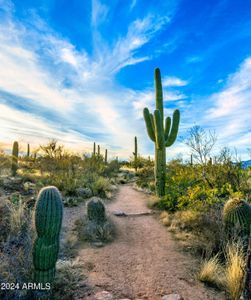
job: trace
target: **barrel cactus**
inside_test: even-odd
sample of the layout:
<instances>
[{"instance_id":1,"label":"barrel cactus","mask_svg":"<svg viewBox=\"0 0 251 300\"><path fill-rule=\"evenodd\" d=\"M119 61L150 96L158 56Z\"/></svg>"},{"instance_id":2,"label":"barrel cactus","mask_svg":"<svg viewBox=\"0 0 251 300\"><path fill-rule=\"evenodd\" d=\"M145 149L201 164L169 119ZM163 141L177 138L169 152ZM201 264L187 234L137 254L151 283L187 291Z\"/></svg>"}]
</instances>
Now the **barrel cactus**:
<instances>
[{"instance_id":1,"label":"barrel cactus","mask_svg":"<svg viewBox=\"0 0 251 300\"><path fill-rule=\"evenodd\" d=\"M17 172L18 166L18 160L19 150L19 146L17 141L16 140L13 144L12 153L12 162L11 166L12 176L15 176Z\"/></svg>"},{"instance_id":2,"label":"barrel cactus","mask_svg":"<svg viewBox=\"0 0 251 300\"><path fill-rule=\"evenodd\" d=\"M61 228L62 222L63 211L63 207L61 195L57 188L53 186L49 186L42 189L39 193L36 204L35 209L35 224L37 235L33 247L33 254L34 276L34 282L43 284L48 283L52 283L54 279L55 275L55 266L57 261L59 249L59 236Z\"/></svg>"},{"instance_id":3,"label":"barrel cactus","mask_svg":"<svg viewBox=\"0 0 251 300\"><path fill-rule=\"evenodd\" d=\"M226 230L228 234L231 234L236 233L241 237L248 237L250 233L251 221L251 206L245 201L241 199L237 198L232 198L234 199L230 199L225 203L223 211L223 218Z\"/></svg>"},{"instance_id":4,"label":"barrel cactus","mask_svg":"<svg viewBox=\"0 0 251 300\"><path fill-rule=\"evenodd\" d=\"M154 73L156 96L156 108L153 114L149 112L148 108L144 108L143 112L147 130L149 137L155 144L155 182L156 192L157 196L161 197L165 195L165 188L166 166L166 147L170 147L175 141L177 137L179 127L180 117L180 112L176 109L173 114L173 120L168 116L164 121L164 110L163 95L161 79L161 74L159 68L157 68Z\"/></svg>"},{"instance_id":5,"label":"barrel cactus","mask_svg":"<svg viewBox=\"0 0 251 300\"><path fill-rule=\"evenodd\" d=\"M106 216L105 207L103 203L100 199L96 198L94 198L87 202L87 215L89 220L98 223L104 223L106 220Z\"/></svg>"}]
</instances>

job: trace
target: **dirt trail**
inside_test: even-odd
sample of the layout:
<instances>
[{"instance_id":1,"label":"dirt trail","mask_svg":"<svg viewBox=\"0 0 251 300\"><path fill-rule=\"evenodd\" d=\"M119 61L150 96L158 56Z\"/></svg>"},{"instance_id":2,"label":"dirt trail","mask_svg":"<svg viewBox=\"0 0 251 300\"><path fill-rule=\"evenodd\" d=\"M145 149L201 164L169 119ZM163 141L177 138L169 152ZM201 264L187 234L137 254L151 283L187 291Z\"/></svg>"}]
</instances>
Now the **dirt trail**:
<instances>
[{"instance_id":1,"label":"dirt trail","mask_svg":"<svg viewBox=\"0 0 251 300\"><path fill-rule=\"evenodd\" d=\"M102 248L86 248L81 250L79 254L82 259L86 262L95 265L88 275L88 282L91 286L95 286L96 291L106 290L112 293L116 299L126 298L133 299L140 299L159 300L164 294L175 293L180 294L184 300L219 300L224 299L223 295L207 289L200 283L194 279L193 274L194 259L187 255L183 254L178 250L178 246L164 226L158 223L157 219L151 216L123 217L120 218L112 216L117 228L118 234L117 238L113 243L109 244ZM116 210L121 210L128 213L132 213L146 211L146 201L148 196L135 190L129 185L121 186L115 201L107 206L109 214ZM96 299L92 297L81 297L81 299Z\"/></svg>"}]
</instances>

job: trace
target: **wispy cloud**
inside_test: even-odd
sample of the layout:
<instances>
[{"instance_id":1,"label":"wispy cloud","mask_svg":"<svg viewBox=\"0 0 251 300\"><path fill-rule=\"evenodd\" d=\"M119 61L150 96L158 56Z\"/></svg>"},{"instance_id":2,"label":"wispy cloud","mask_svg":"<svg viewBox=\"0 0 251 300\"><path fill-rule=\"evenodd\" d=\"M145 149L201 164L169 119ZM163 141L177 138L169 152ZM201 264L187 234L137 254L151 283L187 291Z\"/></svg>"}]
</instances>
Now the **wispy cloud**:
<instances>
[{"instance_id":1,"label":"wispy cloud","mask_svg":"<svg viewBox=\"0 0 251 300\"><path fill-rule=\"evenodd\" d=\"M141 19L136 19L130 23L126 34L119 37L111 46L101 39L97 42L102 44L91 58L84 50L76 50L75 46L55 33L46 23L35 14L31 18L33 26L27 25L14 19L11 13L13 8L10 4L5 20L0 21L0 103L2 111L2 132L0 136L2 140L16 139L37 142L46 138L59 138L62 142L82 145L90 142L95 138L106 147L124 154L131 152L131 141L135 135L143 136L141 120L133 119L135 114L132 98L135 94L132 90L121 87L116 83L114 76L125 67L151 58L140 54L139 50L153 39L163 27L167 25L170 19L166 17L148 15ZM108 13L108 8L96 0L93 1L92 24L98 32L99 22L103 22ZM27 103L25 112L19 111L18 97ZM8 97L12 97L11 106L8 105ZM7 120L5 115L13 116ZM48 114L49 109L52 113Z\"/></svg>"},{"instance_id":2,"label":"wispy cloud","mask_svg":"<svg viewBox=\"0 0 251 300\"><path fill-rule=\"evenodd\" d=\"M180 79L182 78L174 77L174 76L172 77L168 76L163 79L162 84L164 87L171 86L173 87L174 86L180 87L185 86L189 83L188 82L187 80Z\"/></svg>"},{"instance_id":3,"label":"wispy cloud","mask_svg":"<svg viewBox=\"0 0 251 300\"><path fill-rule=\"evenodd\" d=\"M237 71L228 77L225 88L221 91L211 96L208 101L214 104L208 109L205 120L207 123L211 122L217 129L218 134L222 144L228 145L234 147L242 146L242 149L250 146L250 130L251 90L251 56L242 63Z\"/></svg>"}]
</instances>

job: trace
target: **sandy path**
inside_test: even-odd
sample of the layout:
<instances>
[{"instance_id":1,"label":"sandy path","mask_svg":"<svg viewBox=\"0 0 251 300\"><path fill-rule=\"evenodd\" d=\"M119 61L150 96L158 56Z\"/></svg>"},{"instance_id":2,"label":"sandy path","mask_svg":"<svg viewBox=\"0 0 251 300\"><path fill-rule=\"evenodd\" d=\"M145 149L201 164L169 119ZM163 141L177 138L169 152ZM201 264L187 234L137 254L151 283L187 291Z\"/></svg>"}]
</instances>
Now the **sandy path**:
<instances>
[{"instance_id":1,"label":"sandy path","mask_svg":"<svg viewBox=\"0 0 251 300\"><path fill-rule=\"evenodd\" d=\"M207 289L193 278L193 258L179 252L177 243L172 238L170 234L163 225L159 224L153 216L125 217L120 218L113 216L118 232L118 237L114 242L102 248L87 248L80 250L79 256L86 262L95 265L88 275L88 283L98 291L106 290L112 293L116 299L124 298L158 300L165 294L174 293L178 293L186 300L219 300L224 299L223 295ZM130 185L121 186L115 201L106 207L110 213L115 210L121 210L125 212L132 213L146 211L147 209L145 204L148 196L140 192L134 190ZM81 297L78 299L95 299L92 297Z\"/></svg>"}]
</instances>

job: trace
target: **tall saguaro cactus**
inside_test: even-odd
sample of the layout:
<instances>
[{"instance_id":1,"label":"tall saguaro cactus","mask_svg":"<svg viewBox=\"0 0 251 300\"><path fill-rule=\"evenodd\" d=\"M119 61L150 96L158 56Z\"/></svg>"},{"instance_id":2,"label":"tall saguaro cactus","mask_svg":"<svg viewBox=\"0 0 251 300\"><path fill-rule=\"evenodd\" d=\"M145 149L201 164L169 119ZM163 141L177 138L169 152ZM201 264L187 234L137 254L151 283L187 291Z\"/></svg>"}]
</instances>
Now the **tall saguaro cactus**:
<instances>
[{"instance_id":1,"label":"tall saguaro cactus","mask_svg":"<svg viewBox=\"0 0 251 300\"><path fill-rule=\"evenodd\" d=\"M134 165L135 171L137 171L138 163L138 149L137 138L135 135L134 142L134 153L133 151L134 159Z\"/></svg>"},{"instance_id":2,"label":"tall saguaro cactus","mask_svg":"<svg viewBox=\"0 0 251 300\"><path fill-rule=\"evenodd\" d=\"M179 125L180 118L180 114L179 110L175 110L173 114L173 120L170 119L172 118L167 116L164 123L164 114L163 95L161 79L161 74L159 68L156 68L154 74L155 82L156 104L156 108L153 115L149 112L148 108L144 108L144 117L148 134L150 138L155 144L155 176L156 194L160 197L165 195L165 188L166 166L166 147L170 147L175 141L177 137Z\"/></svg>"},{"instance_id":3,"label":"tall saguaro cactus","mask_svg":"<svg viewBox=\"0 0 251 300\"><path fill-rule=\"evenodd\" d=\"M42 189L39 193L35 209L35 225L37 233L37 236L33 246L33 254L34 276L34 282L42 284L48 283L52 283L54 279L55 273L55 267L58 256L59 248L59 236L61 228L62 222L63 210L63 206L62 202L61 195L57 188L53 186L49 186Z\"/></svg>"},{"instance_id":4,"label":"tall saguaro cactus","mask_svg":"<svg viewBox=\"0 0 251 300\"><path fill-rule=\"evenodd\" d=\"M97 154L98 157L100 157L100 145L98 145Z\"/></svg>"},{"instance_id":5,"label":"tall saguaro cactus","mask_svg":"<svg viewBox=\"0 0 251 300\"><path fill-rule=\"evenodd\" d=\"M11 168L12 176L15 176L17 172L18 166L18 160L19 150L19 146L17 141L16 140L13 144L12 153L12 161Z\"/></svg>"}]
</instances>

